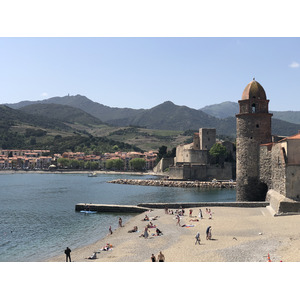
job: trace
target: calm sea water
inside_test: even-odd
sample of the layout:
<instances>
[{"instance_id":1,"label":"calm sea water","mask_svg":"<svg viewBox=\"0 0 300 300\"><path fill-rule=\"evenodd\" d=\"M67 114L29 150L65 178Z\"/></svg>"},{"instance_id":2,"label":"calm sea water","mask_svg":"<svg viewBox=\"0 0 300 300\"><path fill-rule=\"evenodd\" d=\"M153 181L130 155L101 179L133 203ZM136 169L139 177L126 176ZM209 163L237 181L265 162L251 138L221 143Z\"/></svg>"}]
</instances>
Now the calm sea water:
<instances>
[{"instance_id":1,"label":"calm sea water","mask_svg":"<svg viewBox=\"0 0 300 300\"><path fill-rule=\"evenodd\" d=\"M118 178L152 178L148 176L112 175L101 174L96 177L89 177L85 174L5 174L0 176L0 261L18 262L23 261L41 261L56 255L62 254L67 246L73 249L95 242L107 235L109 226L115 229L118 225L118 219L120 215L125 223L133 214L93 214L87 215L75 211L75 205L81 202L111 204L137 204L145 202L198 202L235 201L235 190L202 190L198 188L189 188L153 187L110 184L106 181Z\"/></svg>"}]
</instances>

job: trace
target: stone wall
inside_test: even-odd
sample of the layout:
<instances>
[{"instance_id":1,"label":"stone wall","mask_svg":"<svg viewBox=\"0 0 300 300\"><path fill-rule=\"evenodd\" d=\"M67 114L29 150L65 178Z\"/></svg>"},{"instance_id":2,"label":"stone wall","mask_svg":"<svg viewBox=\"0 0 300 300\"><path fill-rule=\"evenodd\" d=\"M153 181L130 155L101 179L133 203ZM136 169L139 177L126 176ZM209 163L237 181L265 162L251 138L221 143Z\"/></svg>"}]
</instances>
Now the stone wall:
<instances>
[{"instance_id":1,"label":"stone wall","mask_svg":"<svg viewBox=\"0 0 300 300\"><path fill-rule=\"evenodd\" d=\"M200 151L202 150L197 150L193 149L193 144L190 144L186 145L180 145L176 147L176 153L175 164L182 163L192 163L207 164L208 162L208 151L206 150Z\"/></svg>"},{"instance_id":2,"label":"stone wall","mask_svg":"<svg viewBox=\"0 0 300 300\"><path fill-rule=\"evenodd\" d=\"M216 142L216 129L214 128L200 128L199 131L200 149L201 150L209 150Z\"/></svg>"},{"instance_id":3,"label":"stone wall","mask_svg":"<svg viewBox=\"0 0 300 300\"><path fill-rule=\"evenodd\" d=\"M286 170L286 197L287 197L296 201L300 201L300 184L299 180L300 176L300 167L297 165L287 165Z\"/></svg>"},{"instance_id":4,"label":"stone wall","mask_svg":"<svg viewBox=\"0 0 300 300\"><path fill-rule=\"evenodd\" d=\"M163 173L165 170L166 169L170 167L170 166L174 164L174 158L162 158L158 163L153 169L153 172L158 173Z\"/></svg>"},{"instance_id":5,"label":"stone wall","mask_svg":"<svg viewBox=\"0 0 300 300\"><path fill-rule=\"evenodd\" d=\"M237 201L264 201L265 195L264 188L258 188L261 184L259 176L260 170L259 166L260 160L260 144L271 142L271 114L265 113L250 113L246 114L237 114L237 149L236 153L237 169Z\"/></svg>"}]
</instances>

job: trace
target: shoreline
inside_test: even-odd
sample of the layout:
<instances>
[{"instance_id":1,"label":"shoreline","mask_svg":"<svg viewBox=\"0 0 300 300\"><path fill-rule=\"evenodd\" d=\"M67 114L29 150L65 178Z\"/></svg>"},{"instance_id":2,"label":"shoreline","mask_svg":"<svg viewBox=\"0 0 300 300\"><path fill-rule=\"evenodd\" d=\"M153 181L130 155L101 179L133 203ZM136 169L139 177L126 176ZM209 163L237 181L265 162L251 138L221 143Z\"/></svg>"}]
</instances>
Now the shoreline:
<instances>
[{"instance_id":1,"label":"shoreline","mask_svg":"<svg viewBox=\"0 0 300 300\"><path fill-rule=\"evenodd\" d=\"M97 174L109 174L114 175L112 174L121 175L137 175L142 176L140 175L148 176L146 175L155 176L165 176L165 175L152 172L135 172L115 171L94 171L88 170L90 171L84 170L57 170L53 171L43 170L27 170L29 171L23 170L0 170L0 174L88 174L92 172L94 172Z\"/></svg>"},{"instance_id":2,"label":"shoreline","mask_svg":"<svg viewBox=\"0 0 300 300\"><path fill-rule=\"evenodd\" d=\"M210 207L212 211L212 220L205 212L205 208L202 209L203 219L197 218L199 209L193 208L193 218L188 217L189 209L185 209L185 214L179 223L194 226L190 227L183 227L176 225L175 215L165 214L164 209L157 209L134 216L125 223L124 227L118 228L112 234L108 235L94 243L79 248L73 249L68 245L71 249L72 262L149 262L153 253L156 257L161 250L166 258L166 262L266 262L269 253L272 261L296 262L300 260L298 249L300 245L300 234L297 229L300 224L300 215L273 217L268 207L243 208L239 207ZM163 232L163 236L152 236L157 228L151 228L149 238L139 237L143 232L145 226L150 222L142 220L145 214L152 218L157 216L157 220L151 221ZM65 262L65 256L62 248L62 254L43 261L46 262ZM205 231L208 226L212 226L212 240L206 240ZM113 251L98 251L108 243L113 245ZM195 245L195 235L199 230L201 239L200 245ZM86 259L95 252L99 252L96 259ZM138 232L128 233L134 226L138 226ZM200 221L191 221L197 219Z\"/></svg>"}]
</instances>

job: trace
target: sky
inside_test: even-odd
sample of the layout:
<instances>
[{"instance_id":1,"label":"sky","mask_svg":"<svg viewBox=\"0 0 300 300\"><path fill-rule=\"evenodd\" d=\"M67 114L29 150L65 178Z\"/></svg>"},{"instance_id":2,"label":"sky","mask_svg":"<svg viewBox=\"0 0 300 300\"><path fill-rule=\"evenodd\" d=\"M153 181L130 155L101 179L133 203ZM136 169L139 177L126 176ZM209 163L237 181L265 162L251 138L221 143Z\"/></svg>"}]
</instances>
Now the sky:
<instances>
[{"instance_id":1,"label":"sky","mask_svg":"<svg viewBox=\"0 0 300 300\"><path fill-rule=\"evenodd\" d=\"M207 105L230 101L237 102L241 97L244 88L254 78L263 86L270 101L270 110L300 110L299 84L300 80L300 38L245 38L241 37L223 38L195 37L160 37L156 38L146 37L119 38L93 37L63 37L59 38L49 37L34 37L18 38L1 37L0 42L0 80L2 87L0 94L0 103L14 103L24 100L41 100L56 96L74 95L78 94L83 95L96 102L113 107L150 108L166 101L171 101L178 105L185 105L192 108L199 109Z\"/></svg>"},{"instance_id":2,"label":"sky","mask_svg":"<svg viewBox=\"0 0 300 300\"><path fill-rule=\"evenodd\" d=\"M17 0L19 9L15 10L15 3L7 3L0 20L0 104L15 103L25 100L41 100L56 96L75 95L83 95L94 101L111 107L150 108L167 101L197 109L226 101L238 102L247 84L254 78L263 86L270 101L269 109L282 111L289 110L300 110L299 88L300 76L300 40L295 20L298 20L297 10L292 5L292 1L286 0L286 8L275 1L270 8L269 1L252 0L252 5L242 6L240 1L230 0L225 2L217 0L204 5L199 1L187 0L183 6L181 1L151 1L155 4L145 6L145 2L132 0L124 1L100 1L86 0L83 7L80 1L60 1L54 0L47 6L36 0L21 1ZM223 11L234 6L235 10ZM284 31L284 25L288 26L288 32ZM159 10L154 6L159 3ZM213 12L213 18L208 12Z\"/></svg>"}]
</instances>

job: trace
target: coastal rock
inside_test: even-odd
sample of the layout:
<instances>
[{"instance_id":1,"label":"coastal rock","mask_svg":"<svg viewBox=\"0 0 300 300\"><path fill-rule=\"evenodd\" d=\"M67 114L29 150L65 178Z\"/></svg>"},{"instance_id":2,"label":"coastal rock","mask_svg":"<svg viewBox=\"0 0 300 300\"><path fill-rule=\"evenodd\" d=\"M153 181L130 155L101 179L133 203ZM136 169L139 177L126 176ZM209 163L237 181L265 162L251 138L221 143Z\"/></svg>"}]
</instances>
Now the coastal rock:
<instances>
[{"instance_id":1,"label":"coastal rock","mask_svg":"<svg viewBox=\"0 0 300 300\"><path fill-rule=\"evenodd\" d=\"M227 188L235 188L236 184L236 183L231 181L213 182L203 181L205 182L195 181L187 181L163 180L150 180L130 179L115 179L117 180L108 181L108 183L121 184L137 185L148 186L154 186L175 187L187 188L189 187L196 188L194 187L205 188L218 188L222 189Z\"/></svg>"}]
</instances>

